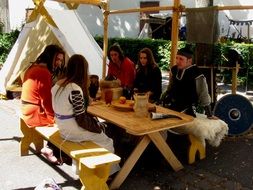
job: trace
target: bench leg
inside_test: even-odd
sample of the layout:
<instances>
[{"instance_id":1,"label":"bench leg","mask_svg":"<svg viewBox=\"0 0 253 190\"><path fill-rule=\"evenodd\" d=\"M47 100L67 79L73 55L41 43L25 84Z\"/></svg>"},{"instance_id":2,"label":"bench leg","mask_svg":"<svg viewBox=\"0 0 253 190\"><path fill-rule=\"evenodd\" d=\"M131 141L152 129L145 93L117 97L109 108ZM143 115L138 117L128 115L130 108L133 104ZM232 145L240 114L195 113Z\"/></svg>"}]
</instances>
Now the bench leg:
<instances>
[{"instance_id":1,"label":"bench leg","mask_svg":"<svg viewBox=\"0 0 253 190\"><path fill-rule=\"evenodd\" d=\"M108 179L111 167L111 164L107 164L98 168L92 169L89 168L82 164L81 163L81 168L79 177L81 182L83 185L82 189L80 190L109 190L109 188L107 184L106 183L107 179Z\"/></svg>"},{"instance_id":2,"label":"bench leg","mask_svg":"<svg viewBox=\"0 0 253 190\"><path fill-rule=\"evenodd\" d=\"M191 144L189 148L188 159L188 163L191 164L195 162L195 159L198 151L199 154L199 159L204 159L206 156L205 147L198 138L190 134L189 135L189 139Z\"/></svg>"},{"instance_id":3,"label":"bench leg","mask_svg":"<svg viewBox=\"0 0 253 190\"><path fill-rule=\"evenodd\" d=\"M21 118L20 119L20 124L19 122L21 133L22 131L23 137L21 138L20 145L20 155L23 156L28 155L29 149L30 144L33 143L37 152L41 152L40 151L43 147L43 139L33 128L29 128Z\"/></svg>"}]
</instances>

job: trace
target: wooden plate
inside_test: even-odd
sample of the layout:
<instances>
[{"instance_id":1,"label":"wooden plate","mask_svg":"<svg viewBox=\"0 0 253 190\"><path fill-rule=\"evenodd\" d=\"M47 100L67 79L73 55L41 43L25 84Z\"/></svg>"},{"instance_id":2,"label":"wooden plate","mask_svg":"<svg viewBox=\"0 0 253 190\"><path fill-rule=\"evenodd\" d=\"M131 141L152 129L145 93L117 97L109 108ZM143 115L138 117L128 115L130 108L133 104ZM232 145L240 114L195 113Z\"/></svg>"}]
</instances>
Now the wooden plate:
<instances>
[{"instance_id":1,"label":"wooden plate","mask_svg":"<svg viewBox=\"0 0 253 190\"><path fill-rule=\"evenodd\" d=\"M119 100L115 100L111 102L111 105L115 108L121 111L133 111L133 100L126 100L126 103L124 104L119 103Z\"/></svg>"}]
</instances>

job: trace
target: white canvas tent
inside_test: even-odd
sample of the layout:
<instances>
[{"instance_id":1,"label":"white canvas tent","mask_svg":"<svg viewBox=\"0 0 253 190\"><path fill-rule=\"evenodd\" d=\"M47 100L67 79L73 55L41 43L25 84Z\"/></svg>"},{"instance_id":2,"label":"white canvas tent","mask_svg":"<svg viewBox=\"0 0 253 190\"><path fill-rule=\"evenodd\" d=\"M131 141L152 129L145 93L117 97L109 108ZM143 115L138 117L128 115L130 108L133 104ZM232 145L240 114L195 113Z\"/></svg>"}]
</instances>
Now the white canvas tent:
<instances>
[{"instance_id":1,"label":"white canvas tent","mask_svg":"<svg viewBox=\"0 0 253 190\"><path fill-rule=\"evenodd\" d=\"M54 9L44 6L57 27L48 23L46 18L39 14L35 20L25 25L11 51L8 56L6 61L3 67L0 72L0 94L6 94L6 89L13 84L13 83L23 71L27 69L32 61L34 61L37 57L42 51L46 45L51 44L57 44L63 47L66 52L67 58L75 53L82 54L86 58L89 63L89 70L91 74L97 74L101 78L102 74L103 56L102 50L91 35L86 27L79 18L75 10L62 10Z\"/></svg>"}]
</instances>

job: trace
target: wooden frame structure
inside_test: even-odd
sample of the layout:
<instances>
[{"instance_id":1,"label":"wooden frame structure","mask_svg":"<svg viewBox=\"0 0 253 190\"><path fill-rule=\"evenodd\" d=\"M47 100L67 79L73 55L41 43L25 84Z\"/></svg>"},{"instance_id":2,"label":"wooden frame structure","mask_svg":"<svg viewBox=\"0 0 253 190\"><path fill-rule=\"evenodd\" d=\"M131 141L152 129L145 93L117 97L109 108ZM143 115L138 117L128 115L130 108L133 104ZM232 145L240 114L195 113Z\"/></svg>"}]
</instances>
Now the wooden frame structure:
<instances>
[{"instance_id":1,"label":"wooden frame structure","mask_svg":"<svg viewBox=\"0 0 253 190\"><path fill-rule=\"evenodd\" d=\"M136 12L158 11L171 10L173 11L172 18L172 30L171 37L172 41L171 50L171 65L175 64L177 50L178 38L178 32L180 14L185 11L185 6L181 4L181 0L174 0L173 2L173 6L161 6L157 7L135 8L130 9L114 10L110 10L110 0L51 0L63 3L65 3L69 8L73 8L73 9L77 8L79 4L88 4L98 6L102 8L104 20L103 22L104 26L104 33L103 54L103 66L102 77L104 78L106 74L106 62L108 46L108 18L110 14L124 14ZM219 6L218 9L219 11L228 10L238 10L253 9L253 5L249 5L245 6L237 5L239 6ZM46 0L32 0L38 4L39 2L43 2Z\"/></svg>"}]
</instances>

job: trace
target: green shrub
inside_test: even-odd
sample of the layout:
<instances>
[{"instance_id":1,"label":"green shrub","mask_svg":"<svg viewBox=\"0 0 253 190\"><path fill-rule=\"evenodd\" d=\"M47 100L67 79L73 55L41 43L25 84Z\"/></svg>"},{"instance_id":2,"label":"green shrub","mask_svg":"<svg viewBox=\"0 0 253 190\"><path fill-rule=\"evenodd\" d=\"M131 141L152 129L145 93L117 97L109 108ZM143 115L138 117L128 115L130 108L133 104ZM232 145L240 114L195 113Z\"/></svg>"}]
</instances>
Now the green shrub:
<instances>
[{"instance_id":1,"label":"green shrub","mask_svg":"<svg viewBox=\"0 0 253 190\"><path fill-rule=\"evenodd\" d=\"M9 33L0 33L0 68L5 61L8 55L16 40L19 34L19 31L17 30L15 30Z\"/></svg>"},{"instance_id":2,"label":"green shrub","mask_svg":"<svg viewBox=\"0 0 253 190\"><path fill-rule=\"evenodd\" d=\"M146 47L151 49L154 55L155 59L159 66L162 70L168 70L169 66L170 59L171 45L170 41L164 40L143 39L122 38L112 38L108 39L108 49L113 43L118 43L121 47L124 52L124 54L137 64L138 57L138 53L141 49ZM101 37L95 37L96 42L97 41L101 48L103 48L103 38Z\"/></svg>"},{"instance_id":3,"label":"green shrub","mask_svg":"<svg viewBox=\"0 0 253 190\"><path fill-rule=\"evenodd\" d=\"M146 47L150 48L153 52L155 59L159 65L159 66L163 71L167 71L170 65L171 51L171 41L165 40L143 39L121 38L108 38L108 48L114 43L118 43L121 47L126 55L136 63L138 58L138 53L142 48ZM239 70L238 76L239 80L245 82L245 76L247 72L252 73L253 71L253 44L236 43L232 41L228 41L225 43L218 43L213 46L213 53L212 64L217 66L218 65L223 65L227 63L225 57L229 49L233 48L234 49L241 53L243 60L243 68ZM16 40L19 34L18 29L9 33L0 33L0 66L6 61L7 56ZM103 37L99 36L96 36L95 39L101 48L103 48ZM184 41L179 41L178 46L180 48L184 47L187 43ZM228 79L231 78L231 71L229 71L224 73ZM195 46L193 44L193 51Z\"/></svg>"}]
</instances>

